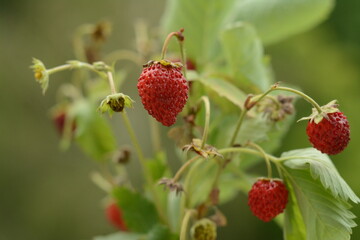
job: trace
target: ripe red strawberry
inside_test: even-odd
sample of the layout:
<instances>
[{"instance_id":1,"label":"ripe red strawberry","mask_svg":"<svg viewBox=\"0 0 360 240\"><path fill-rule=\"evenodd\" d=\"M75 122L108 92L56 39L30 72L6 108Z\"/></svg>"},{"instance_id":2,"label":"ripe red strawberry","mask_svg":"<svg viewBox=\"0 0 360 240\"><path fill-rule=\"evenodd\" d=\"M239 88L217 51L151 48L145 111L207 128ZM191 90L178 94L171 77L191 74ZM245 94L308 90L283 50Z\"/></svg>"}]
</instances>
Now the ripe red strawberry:
<instances>
[{"instance_id":1,"label":"ripe red strawberry","mask_svg":"<svg viewBox=\"0 0 360 240\"><path fill-rule=\"evenodd\" d=\"M106 210L106 214L107 218L109 221L110 222L119 229L123 231L127 231L128 230L126 225L123 219L121 210L120 209L115 203L111 203L111 204L107 206Z\"/></svg>"},{"instance_id":2,"label":"ripe red strawberry","mask_svg":"<svg viewBox=\"0 0 360 240\"><path fill-rule=\"evenodd\" d=\"M267 179L260 179L254 183L248 195L248 204L253 214L263 221L267 222L271 220L279 214L283 212L285 208L288 201L288 192L284 184L281 180Z\"/></svg>"},{"instance_id":3,"label":"ripe red strawberry","mask_svg":"<svg viewBox=\"0 0 360 240\"><path fill-rule=\"evenodd\" d=\"M181 71L181 66L163 60L159 62L151 62L145 66L138 80L137 87L144 107L148 112L151 115L165 126L172 126L176 121L176 117L182 110L188 98L188 84Z\"/></svg>"},{"instance_id":4,"label":"ripe red strawberry","mask_svg":"<svg viewBox=\"0 0 360 240\"><path fill-rule=\"evenodd\" d=\"M306 131L310 141L314 147L323 153L330 154L337 154L344 150L348 144L350 137L350 130L348 121L346 117L343 113L338 111L339 112L328 113L327 118L323 117L320 122L316 123L315 121L309 120Z\"/></svg>"}]
</instances>

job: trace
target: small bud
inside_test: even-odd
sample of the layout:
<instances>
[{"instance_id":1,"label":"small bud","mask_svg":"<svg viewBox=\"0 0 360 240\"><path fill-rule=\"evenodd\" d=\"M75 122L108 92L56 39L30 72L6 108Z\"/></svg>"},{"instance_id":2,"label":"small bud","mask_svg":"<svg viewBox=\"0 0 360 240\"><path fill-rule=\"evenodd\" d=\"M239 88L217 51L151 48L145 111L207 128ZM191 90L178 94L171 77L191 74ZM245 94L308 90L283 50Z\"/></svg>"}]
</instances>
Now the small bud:
<instances>
[{"instance_id":1,"label":"small bud","mask_svg":"<svg viewBox=\"0 0 360 240\"><path fill-rule=\"evenodd\" d=\"M115 93L117 94L108 95L101 103L98 109L101 113L108 112L111 116L113 112L122 112L125 106L126 107L132 107L133 100L128 96L121 93Z\"/></svg>"},{"instance_id":2,"label":"small bud","mask_svg":"<svg viewBox=\"0 0 360 240\"><path fill-rule=\"evenodd\" d=\"M106 21L102 21L98 23L97 23L91 35L93 40L96 42L104 42L108 37L111 33L112 27L110 22Z\"/></svg>"},{"instance_id":3,"label":"small bud","mask_svg":"<svg viewBox=\"0 0 360 240\"><path fill-rule=\"evenodd\" d=\"M214 222L206 218L204 218L194 223L191 229L191 235L193 240L216 240L217 235L216 226Z\"/></svg>"},{"instance_id":4,"label":"small bud","mask_svg":"<svg viewBox=\"0 0 360 240\"><path fill-rule=\"evenodd\" d=\"M124 164L128 163L131 155L131 152L129 148L127 147L123 147L123 148L116 152L113 157L113 161L116 163L120 164Z\"/></svg>"},{"instance_id":5,"label":"small bud","mask_svg":"<svg viewBox=\"0 0 360 240\"><path fill-rule=\"evenodd\" d=\"M37 82L39 82L41 85L42 91L44 95L48 87L49 81L49 75L45 66L41 61L35 58L33 58L33 65L30 66L30 68L32 68L34 72L34 76Z\"/></svg>"}]
</instances>

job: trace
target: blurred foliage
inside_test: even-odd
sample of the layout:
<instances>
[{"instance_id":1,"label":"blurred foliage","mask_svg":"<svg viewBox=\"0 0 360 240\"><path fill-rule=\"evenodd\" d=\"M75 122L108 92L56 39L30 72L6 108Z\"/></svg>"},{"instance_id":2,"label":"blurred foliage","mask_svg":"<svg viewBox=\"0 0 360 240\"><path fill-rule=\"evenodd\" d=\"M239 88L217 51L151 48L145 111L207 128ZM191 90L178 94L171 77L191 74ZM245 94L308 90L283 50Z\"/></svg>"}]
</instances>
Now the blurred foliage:
<instances>
[{"instance_id":1,"label":"blurred foliage","mask_svg":"<svg viewBox=\"0 0 360 240\"><path fill-rule=\"evenodd\" d=\"M163 10L164 1L64 1L50 2L42 0L28 1L8 1L0 1L0 30L1 65L0 78L0 107L2 111L0 119L0 191L0 240L15 239L35 240L40 239L89 239L93 236L113 232L111 226L107 224L100 204L103 194L89 180L89 174L94 168L94 164L75 147L64 153L58 149L58 137L50 120L46 115L49 108L54 102L57 76L53 80L54 86L45 97L41 96L39 88L34 82L32 74L28 67L32 57L36 56L44 60L50 65L56 65L74 57L72 51L72 35L78 26L85 23L93 23L103 19L109 19L113 24L113 36L104 50L123 48L133 48L134 22L140 18L146 20L150 26L157 26ZM270 54L276 74L276 79L297 85L321 103L326 103L328 99L337 98L351 125L351 141L349 147L340 155L332 158L339 171L356 193L360 193L358 169L360 153L356 146L360 144L360 131L359 127L360 113L354 109L360 101L359 65L360 61L360 34L357 30L360 26L360 16L357 12L358 0L338 1L328 21L312 31L297 35L265 48L265 52ZM242 236L242 239L281 239L281 232L275 223L262 223L252 216L246 205L246 198L242 194L222 207L229 220L228 227L219 229L224 239L234 239L234 236ZM306 123L298 123L292 127L279 152L309 146L304 129ZM136 116L129 111L130 116L142 134L141 142L145 147L150 140L148 126L135 123L146 116L145 111L138 111ZM139 103L135 87L136 75L141 69L133 67L123 91L134 97L135 102ZM297 105L297 117L306 116L310 112L308 104L300 101ZM122 127L117 124L115 128L120 143L129 142ZM137 171L137 163L131 162L129 167L134 179L139 178ZM360 228L354 228L353 240L360 238ZM360 206L353 209L356 215L360 216ZM253 170L259 172L266 170L256 166ZM67 78L69 74L64 73L57 78ZM144 152L150 154L149 145Z\"/></svg>"}]
</instances>

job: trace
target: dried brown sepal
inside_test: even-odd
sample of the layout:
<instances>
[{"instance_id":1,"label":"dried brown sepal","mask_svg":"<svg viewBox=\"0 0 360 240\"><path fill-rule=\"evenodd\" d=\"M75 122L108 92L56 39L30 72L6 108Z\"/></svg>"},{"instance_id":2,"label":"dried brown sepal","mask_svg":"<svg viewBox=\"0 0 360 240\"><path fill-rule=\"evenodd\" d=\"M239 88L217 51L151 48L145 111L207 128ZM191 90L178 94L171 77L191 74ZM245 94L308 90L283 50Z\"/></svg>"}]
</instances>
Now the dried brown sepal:
<instances>
[{"instance_id":1,"label":"dried brown sepal","mask_svg":"<svg viewBox=\"0 0 360 240\"><path fill-rule=\"evenodd\" d=\"M177 182L176 182L172 179L167 178L163 178L158 181L159 186L160 185L163 185L171 191L175 191L177 196L179 194L182 192L184 192L184 190L181 184Z\"/></svg>"},{"instance_id":2,"label":"dried brown sepal","mask_svg":"<svg viewBox=\"0 0 360 240\"><path fill-rule=\"evenodd\" d=\"M205 158L214 157L219 157L223 158L223 156L218 152L216 148L212 146L207 144L202 148L201 147L202 140L198 139L193 139L191 143L191 144L186 145L181 149L184 151L192 151Z\"/></svg>"}]
</instances>

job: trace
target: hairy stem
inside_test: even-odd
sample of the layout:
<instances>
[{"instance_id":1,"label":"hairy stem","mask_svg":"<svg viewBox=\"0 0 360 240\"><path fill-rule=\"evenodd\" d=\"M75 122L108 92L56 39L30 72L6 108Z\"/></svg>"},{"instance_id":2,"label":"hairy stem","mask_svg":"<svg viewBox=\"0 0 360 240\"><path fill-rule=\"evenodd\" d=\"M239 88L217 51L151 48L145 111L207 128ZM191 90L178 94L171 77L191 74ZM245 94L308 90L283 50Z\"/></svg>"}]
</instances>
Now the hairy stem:
<instances>
[{"instance_id":1,"label":"hairy stem","mask_svg":"<svg viewBox=\"0 0 360 240\"><path fill-rule=\"evenodd\" d=\"M186 169L195 161L199 158L200 158L200 156L196 156L194 157L186 162L186 163L182 165L182 166L177 172L173 178L174 183L175 182L178 181L181 176Z\"/></svg>"}]
</instances>

